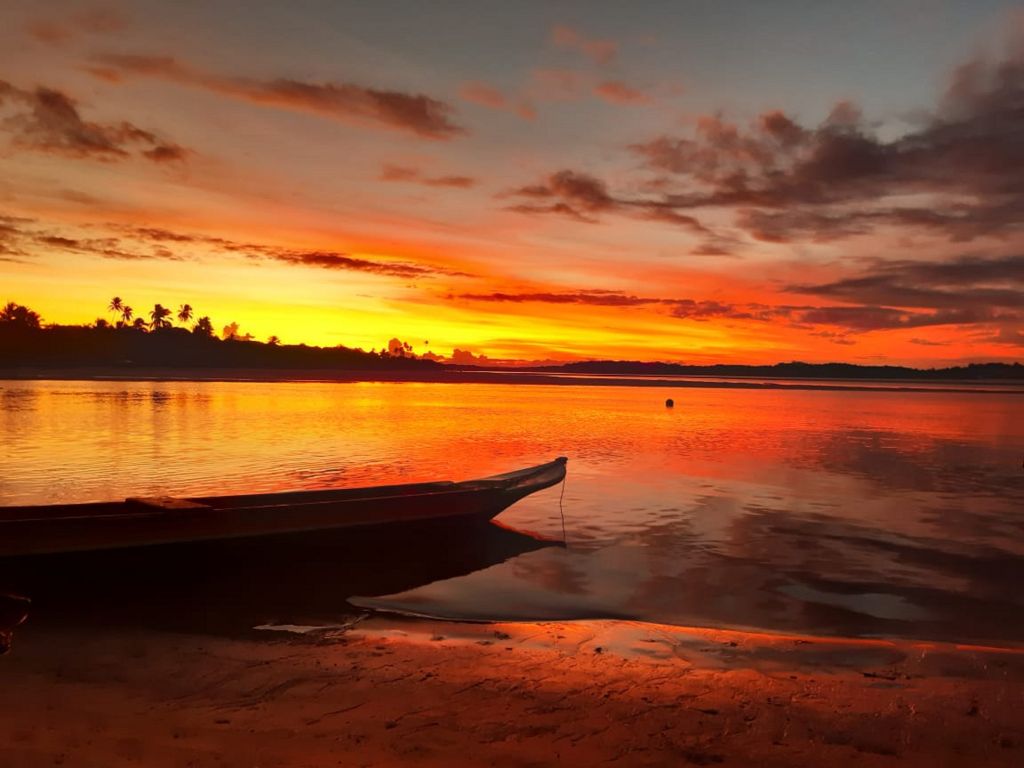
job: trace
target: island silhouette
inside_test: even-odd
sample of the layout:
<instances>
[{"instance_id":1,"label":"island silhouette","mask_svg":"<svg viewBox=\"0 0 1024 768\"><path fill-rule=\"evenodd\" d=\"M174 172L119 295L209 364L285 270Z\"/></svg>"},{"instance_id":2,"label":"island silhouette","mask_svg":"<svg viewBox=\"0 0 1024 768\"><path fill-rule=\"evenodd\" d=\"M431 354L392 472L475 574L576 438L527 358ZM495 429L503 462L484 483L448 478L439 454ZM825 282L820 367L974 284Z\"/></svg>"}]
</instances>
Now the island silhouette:
<instances>
[{"instance_id":1,"label":"island silhouette","mask_svg":"<svg viewBox=\"0 0 1024 768\"><path fill-rule=\"evenodd\" d=\"M903 366L832 363L783 362L771 365L722 364L705 365L619 360L599 360L506 368L448 363L416 356L409 345L395 341L376 352L343 346L325 347L284 343L274 334L264 342L239 332L237 322L226 325L219 337L209 316L197 316L191 304L181 304L177 312L158 303L142 317L119 297L113 297L107 308L114 320L99 319L88 325L45 324L37 311L11 301L0 309L0 370L7 375L64 371L72 379L76 370L87 376L101 369L126 374L139 370L182 371L238 370L278 372L297 371L405 373L451 380L446 374L499 372L542 375L572 374L582 376L683 377L927 381L991 381L1024 380L1024 365L1018 363L987 362L941 368L921 369Z\"/></svg>"}]
</instances>

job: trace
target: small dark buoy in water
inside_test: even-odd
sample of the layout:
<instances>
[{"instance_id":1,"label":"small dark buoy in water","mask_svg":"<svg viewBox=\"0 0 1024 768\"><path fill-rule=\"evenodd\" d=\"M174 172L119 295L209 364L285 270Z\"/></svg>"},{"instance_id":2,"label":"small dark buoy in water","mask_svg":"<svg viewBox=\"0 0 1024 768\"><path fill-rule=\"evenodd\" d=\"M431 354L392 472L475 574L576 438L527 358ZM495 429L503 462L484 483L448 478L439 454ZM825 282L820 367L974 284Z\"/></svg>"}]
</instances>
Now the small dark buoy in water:
<instances>
[{"instance_id":1,"label":"small dark buoy in water","mask_svg":"<svg viewBox=\"0 0 1024 768\"><path fill-rule=\"evenodd\" d=\"M674 406L674 401L672 398L668 398L665 402L665 406L668 408L673 408Z\"/></svg>"}]
</instances>

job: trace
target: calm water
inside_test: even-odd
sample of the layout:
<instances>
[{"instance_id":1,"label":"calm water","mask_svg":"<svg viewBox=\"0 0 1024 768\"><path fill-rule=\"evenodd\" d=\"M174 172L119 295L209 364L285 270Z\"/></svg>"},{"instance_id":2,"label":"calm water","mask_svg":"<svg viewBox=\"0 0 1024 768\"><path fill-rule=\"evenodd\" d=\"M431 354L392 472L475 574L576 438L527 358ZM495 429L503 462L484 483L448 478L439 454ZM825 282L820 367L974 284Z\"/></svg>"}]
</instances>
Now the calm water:
<instances>
[{"instance_id":1,"label":"calm water","mask_svg":"<svg viewBox=\"0 0 1024 768\"><path fill-rule=\"evenodd\" d=\"M447 573L443 566L397 583L404 592L360 600L364 592L321 569L295 589L355 602L450 617L517 619L623 617L670 623L999 642L1024 642L1024 396L1008 394L780 391L724 389L363 383L0 382L0 505L97 500L152 494L193 495L481 476L565 456L571 458L563 502L568 548L536 548L503 541L500 556ZM498 518L506 526L561 538L558 487L522 501ZM392 571L403 565L383 557L360 566ZM434 542L436 564L456 555ZM676 398L673 411L662 407L665 396Z\"/></svg>"}]
</instances>

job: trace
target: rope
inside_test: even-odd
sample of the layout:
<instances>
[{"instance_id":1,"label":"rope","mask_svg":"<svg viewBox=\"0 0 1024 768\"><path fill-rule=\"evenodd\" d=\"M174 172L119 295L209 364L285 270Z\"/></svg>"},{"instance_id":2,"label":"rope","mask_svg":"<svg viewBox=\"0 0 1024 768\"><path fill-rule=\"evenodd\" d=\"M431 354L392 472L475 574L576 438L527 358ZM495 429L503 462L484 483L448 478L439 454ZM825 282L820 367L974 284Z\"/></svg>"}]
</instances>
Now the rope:
<instances>
[{"instance_id":1,"label":"rope","mask_svg":"<svg viewBox=\"0 0 1024 768\"><path fill-rule=\"evenodd\" d=\"M563 481L561 485L561 490L559 500L559 509L561 517L562 530L563 534L563 545L567 547L567 540L564 514L563 503L566 480L566 476L563 476Z\"/></svg>"}]
</instances>

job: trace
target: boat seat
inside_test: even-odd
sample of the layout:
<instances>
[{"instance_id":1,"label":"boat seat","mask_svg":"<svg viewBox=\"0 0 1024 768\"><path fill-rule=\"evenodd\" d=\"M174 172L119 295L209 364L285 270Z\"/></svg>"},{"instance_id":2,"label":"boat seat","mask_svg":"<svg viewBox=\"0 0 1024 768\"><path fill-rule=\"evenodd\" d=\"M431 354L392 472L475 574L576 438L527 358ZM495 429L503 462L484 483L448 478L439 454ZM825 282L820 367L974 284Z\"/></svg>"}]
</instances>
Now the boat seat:
<instances>
[{"instance_id":1,"label":"boat seat","mask_svg":"<svg viewBox=\"0 0 1024 768\"><path fill-rule=\"evenodd\" d=\"M190 501L186 499L177 498L166 496L160 496L156 497L130 497L125 500L126 504L155 510L170 511L213 509L208 505Z\"/></svg>"}]
</instances>

